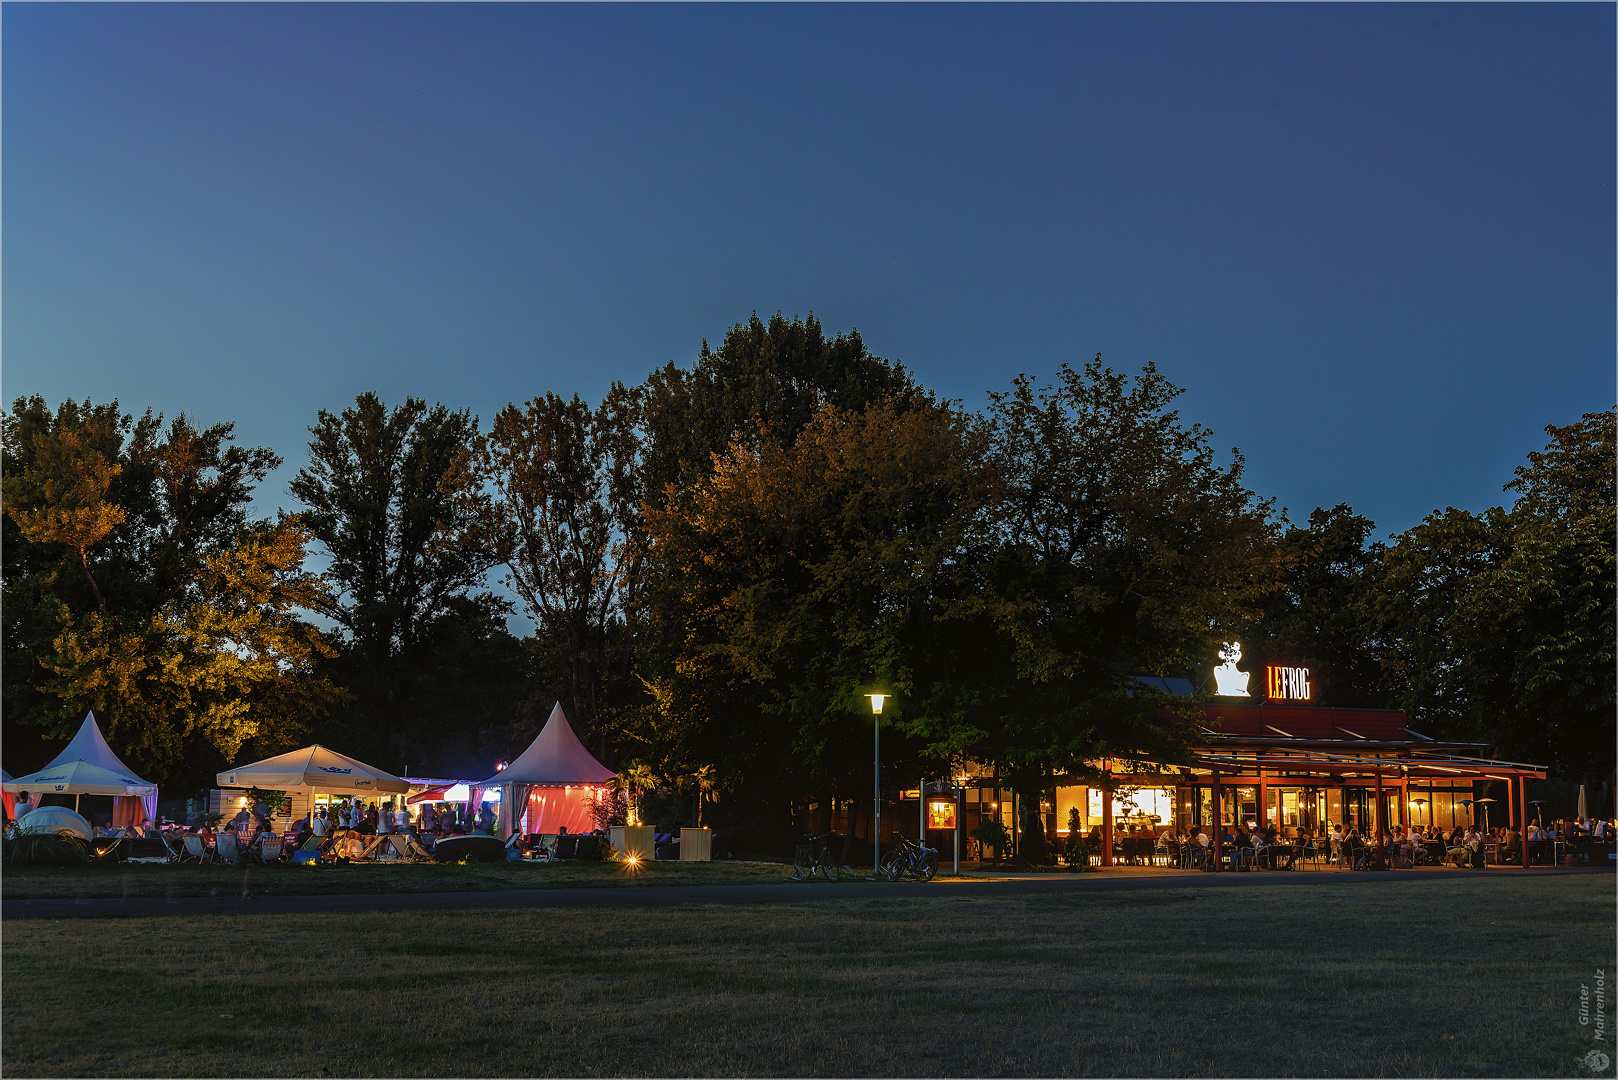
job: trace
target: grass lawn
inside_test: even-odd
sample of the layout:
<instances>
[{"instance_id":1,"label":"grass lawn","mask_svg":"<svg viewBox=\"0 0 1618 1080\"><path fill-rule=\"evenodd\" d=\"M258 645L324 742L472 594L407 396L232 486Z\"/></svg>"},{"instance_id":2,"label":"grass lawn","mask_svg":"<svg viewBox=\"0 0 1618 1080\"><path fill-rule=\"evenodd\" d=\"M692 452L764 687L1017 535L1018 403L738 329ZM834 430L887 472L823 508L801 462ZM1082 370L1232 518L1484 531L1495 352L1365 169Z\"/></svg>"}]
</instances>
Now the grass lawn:
<instances>
[{"instance_id":1,"label":"grass lawn","mask_svg":"<svg viewBox=\"0 0 1618 1080\"><path fill-rule=\"evenodd\" d=\"M8 920L4 925L0 1041L6 1075L147 1076L1066 1075L1591 1076L1579 1059L1594 1045L1578 1021L1579 985L1614 959L1614 883L1610 877L1353 882L1324 880L1310 887L1093 892L1012 897L836 898L770 904L139 919Z\"/></svg>"},{"instance_id":2,"label":"grass lawn","mask_svg":"<svg viewBox=\"0 0 1618 1080\"><path fill-rule=\"evenodd\" d=\"M516 889L595 887L612 885L643 886L751 884L786 880L790 866L747 862L651 862L630 870L621 864L564 861L557 863L431 864L333 864L314 867L283 864L245 868L191 864L107 863L76 867L7 867L0 881L0 897L7 899L73 899L143 897L166 898L240 894L245 887L257 895L322 895L360 893L484 891Z\"/></svg>"}]
</instances>

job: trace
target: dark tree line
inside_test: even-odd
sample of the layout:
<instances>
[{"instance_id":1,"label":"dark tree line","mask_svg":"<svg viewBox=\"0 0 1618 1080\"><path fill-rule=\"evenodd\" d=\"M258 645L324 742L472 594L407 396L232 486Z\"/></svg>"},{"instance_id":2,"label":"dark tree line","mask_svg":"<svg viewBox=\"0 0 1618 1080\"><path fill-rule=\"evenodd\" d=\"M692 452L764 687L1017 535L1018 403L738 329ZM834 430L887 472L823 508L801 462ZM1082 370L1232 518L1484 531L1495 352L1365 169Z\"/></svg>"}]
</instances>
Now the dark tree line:
<instances>
[{"instance_id":1,"label":"dark tree line","mask_svg":"<svg viewBox=\"0 0 1618 1080\"><path fill-rule=\"evenodd\" d=\"M5 725L9 755L62 738L93 705L116 743L168 783L202 783L214 768L316 739L395 770L472 776L526 744L559 698L588 746L674 812L715 787L729 812L784 820L799 799L853 799L869 792L870 691L890 693L882 739L894 782L937 774L962 755L993 763L1027 795L1107 754L1141 750L1172 761L1190 730L1130 678L1143 673L1205 679L1221 640L1239 635L1255 670L1269 659L1313 668L1324 705L1407 708L1417 731L1491 742L1502 756L1548 764L1561 776L1610 781L1613 768L1613 411L1558 428L1508 485L1516 505L1476 515L1449 509L1399 536L1378 541L1374 524L1341 504L1294 525L1244 485L1240 453L1218 454L1208 432L1173 410L1179 391L1151 367L1131 376L1094 361L1043 384L1021 375L977 414L937 398L851 333L827 337L816 320L752 317L684 370L671 364L593 404L548 393L499 411L486 430L470 413L411 399L391 407L370 393L312 425L308 462L289 487L302 511L270 521L250 517L251 491L280 460L268 449L234 447L229 426L129 417L110 406L19 400L5 421ZM535 626L521 639L506 627L515 612Z\"/></svg>"}]
</instances>

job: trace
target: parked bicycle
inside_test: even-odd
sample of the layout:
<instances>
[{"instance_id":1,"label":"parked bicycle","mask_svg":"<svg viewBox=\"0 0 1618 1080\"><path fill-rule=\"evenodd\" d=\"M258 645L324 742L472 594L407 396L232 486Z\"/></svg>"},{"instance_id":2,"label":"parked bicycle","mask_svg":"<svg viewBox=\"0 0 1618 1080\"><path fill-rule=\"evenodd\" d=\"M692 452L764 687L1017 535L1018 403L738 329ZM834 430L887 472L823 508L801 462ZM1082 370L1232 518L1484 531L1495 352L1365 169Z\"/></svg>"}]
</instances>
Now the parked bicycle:
<instances>
[{"instance_id":1,"label":"parked bicycle","mask_svg":"<svg viewBox=\"0 0 1618 1080\"><path fill-rule=\"evenodd\" d=\"M838 881L841 873L841 868L832 843L836 834L828 833L819 835L805 835L796 847L792 872L793 880L804 881L813 880L817 874L832 882Z\"/></svg>"},{"instance_id":2,"label":"parked bicycle","mask_svg":"<svg viewBox=\"0 0 1618 1080\"><path fill-rule=\"evenodd\" d=\"M887 881L896 881L907 875L918 881L926 882L933 880L938 870L937 850L902 835L898 840L898 846L890 849L881 859L881 876Z\"/></svg>"}]
</instances>

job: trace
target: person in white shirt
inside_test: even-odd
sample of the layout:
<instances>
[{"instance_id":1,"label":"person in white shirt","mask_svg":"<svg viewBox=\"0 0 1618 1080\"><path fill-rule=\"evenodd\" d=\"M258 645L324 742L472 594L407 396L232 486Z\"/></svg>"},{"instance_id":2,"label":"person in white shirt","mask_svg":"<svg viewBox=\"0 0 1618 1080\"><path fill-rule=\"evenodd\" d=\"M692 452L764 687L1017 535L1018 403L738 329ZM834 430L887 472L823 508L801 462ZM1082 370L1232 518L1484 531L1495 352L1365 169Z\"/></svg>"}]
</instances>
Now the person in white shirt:
<instances>
[{"instance_id":1,"label":"person in white shirt","mask_svg":"<svg viewBox=\"0 0 1618 1080\"><path fill-rule=\"evenodd\" d=\"M379 807L376 832L379 836L393 833L394 815L391 806Z\"/></svg>"},{"instance_id":2,"label":"person in white shirt","mask_svg":"<svg viewBox=\"0 0 1618 1080\"><path fill-rule=\"evenodd\" d=\"M30 800L30 796L28 792L22 792L14 804L14 820L19 820L34 808Z\"/></svg>"},{"instance_id":3,"label":"person in white shirt","mask_svg":"<svg viewBox=\"0 0 1618 1080\"><path fill-rule=\"evenodd\" d=\"M411 822L409 813L402 802L396 811L395 822L395 832L402 834L409 834L412 830Z\"/></svg>"},{"instance_id":4,"label":"person in white shirt","mask_svg":"<svg viewBox=\"0 0 1618 1080\"><path fill-rule=\"evenodd\" d=\"M328 827L328 823L326 815L326 811L323 809L318 811L314 814L310 823L310 828L312 835L323 838L327 835Z\"/></svg>"},{"instance_id":5,"label":"person in white shirt","mask_svg":"<svg viewBox=\"0 0 1618 1080\"><path fill-rule=\"evenodd\" d=\"M1597 840L1605 841L1607 835L1607 819L1598 819L1594 826L1594 835Z\"/></svg>"}]
</instances>

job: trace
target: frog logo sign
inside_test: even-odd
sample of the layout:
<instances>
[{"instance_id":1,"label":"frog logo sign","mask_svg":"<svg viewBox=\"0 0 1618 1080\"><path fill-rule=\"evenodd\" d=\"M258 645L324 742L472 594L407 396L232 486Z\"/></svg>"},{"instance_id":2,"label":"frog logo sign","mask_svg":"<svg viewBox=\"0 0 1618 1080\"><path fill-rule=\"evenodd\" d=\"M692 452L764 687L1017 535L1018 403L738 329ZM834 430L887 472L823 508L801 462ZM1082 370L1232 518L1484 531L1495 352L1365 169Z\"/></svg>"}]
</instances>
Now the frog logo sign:
<instances>
[{"instance_id":1,"label":"frog logo sign","mask_svg":"<svg viewBox=\"0 0 1618 1080\"><path fill-rule=\"evenodd\" d=\"M1221 666L1214 669L1218 697L1250 697L1248 687L1250 674L1237 669L1236 665L1243 655L1240 642L1226 642L1221 647L1220 652Z\"/></svg>"},{"instance_id":2,"label":"frog logo sign","mask_svg":"<svg viewBox=\"0 0 1618 1080\"><path fill-rule=\"evenodd\" d=\"M1583 1057L1583 1063L1594 1072L1606 1072L1611 1063L1608 1055L1600 1050L1592 1050Z\"/></svg>"}]
</instances>

